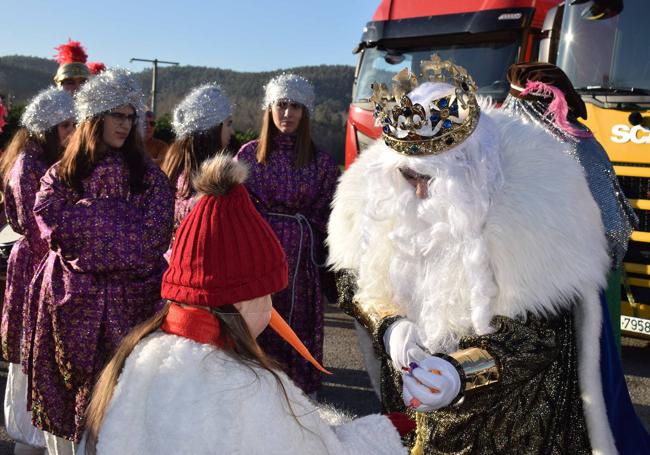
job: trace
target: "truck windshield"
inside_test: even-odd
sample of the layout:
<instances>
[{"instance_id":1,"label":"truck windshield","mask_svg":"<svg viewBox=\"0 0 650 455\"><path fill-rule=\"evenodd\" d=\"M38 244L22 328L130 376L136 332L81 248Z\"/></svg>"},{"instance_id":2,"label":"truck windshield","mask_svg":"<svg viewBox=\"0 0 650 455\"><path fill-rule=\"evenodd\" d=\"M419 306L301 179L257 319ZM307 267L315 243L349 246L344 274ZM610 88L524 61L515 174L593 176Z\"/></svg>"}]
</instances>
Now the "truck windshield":
<instances>
[{"instance_id":1,"label":"truck windshield","mask_svg":"<svg viewBox=\"0 0 650 455\"><path fill-rule=\"evenodd\" d=\"M420 74L420 61L429 59L435 51L443 60L450 59L456 64L465 67L477 83L479 93L486 96L490 96L496 101L502 101L507 94L509 86L506 77L506 72L509 66L516 61L520 43L514 42L494 42L466 45L453 45L442 47L434 47L417 51L385 50L374 48L368 48L364 52L353 97L355 102L366 102L372 94L371 84L375 81L386 84L390 87L392 77L404 67L409 67L413 73Z\"/></svg>"},{"instance_id":2,"label":"truck windshield","mask_svg":"<svg viewBox=\"0 0 650 455\"><path fill-rule=\"evenodd\" d=\"M580 17L586 5L567 5L564 14L557 63L567 74L577 89L582 93L595 92L616 93L622 95L637 93L642 94L650 90L650 41L648 37L647 21L650 16L650 0L626 0L623 11L617 16L601 20L588 20Z\"/></svg>"}]
</instances>

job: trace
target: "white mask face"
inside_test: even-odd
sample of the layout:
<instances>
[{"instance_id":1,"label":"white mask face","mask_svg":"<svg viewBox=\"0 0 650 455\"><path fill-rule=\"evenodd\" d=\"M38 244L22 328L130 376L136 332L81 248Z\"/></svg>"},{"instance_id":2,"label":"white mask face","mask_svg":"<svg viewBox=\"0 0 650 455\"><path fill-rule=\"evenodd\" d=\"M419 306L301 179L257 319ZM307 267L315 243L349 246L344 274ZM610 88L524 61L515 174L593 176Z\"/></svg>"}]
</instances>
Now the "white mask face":
<instances>
[{"instance_id":1,"label":"white mask face","mask_svg":"<svg viewBox=\"0 0 650 455\"><path fill-rule=\"evenodd\" d=\"M250 300L235 303L234 306L240 313L246 322L251 333L254 338L260 335L269 323L271 316L272 302L270 294Z\"/></svg>"}]
</instances>

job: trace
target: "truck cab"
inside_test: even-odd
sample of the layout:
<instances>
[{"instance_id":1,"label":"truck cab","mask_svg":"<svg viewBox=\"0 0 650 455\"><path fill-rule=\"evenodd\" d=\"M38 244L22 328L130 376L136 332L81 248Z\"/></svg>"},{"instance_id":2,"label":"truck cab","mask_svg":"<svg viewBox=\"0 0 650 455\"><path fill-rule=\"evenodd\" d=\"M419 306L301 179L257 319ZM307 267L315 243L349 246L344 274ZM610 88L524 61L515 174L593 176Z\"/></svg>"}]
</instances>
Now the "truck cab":
<instances>
[{"instance_id":1,"label":"truck cab","mask_svg":"<svg viewBox=\"0 0 650 455\"><path fill-rule=\"evenodd\" d=\"M650 15L650 3L646 0L595 0L590 2L576 1L563 3L549 10L542 32L544 37L540 46L539 60L552 62L563 69L586 104L588 117L584 121L604 148L613 164L622 189L639 218L639 226L632 234L621 277L622 291L618 300L610 303L610 314L615 322L620 316L620 327L623 334L650 339L650 42L648 38L647 19Z\"/></svg>"}]
</instances>

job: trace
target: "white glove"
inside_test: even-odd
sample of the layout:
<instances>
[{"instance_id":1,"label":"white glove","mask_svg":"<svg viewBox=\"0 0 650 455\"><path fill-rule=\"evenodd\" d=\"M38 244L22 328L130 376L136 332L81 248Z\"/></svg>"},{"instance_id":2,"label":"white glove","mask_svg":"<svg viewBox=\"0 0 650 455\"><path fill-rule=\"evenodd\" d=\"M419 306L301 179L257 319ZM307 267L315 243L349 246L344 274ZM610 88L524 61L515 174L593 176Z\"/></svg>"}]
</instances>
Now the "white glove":
<instances>
[{"instance_id":1,"label":"white glove","mask_svg":"<svg viewBox=\"0 0 650 455\"><path fill-rule=\"evenodd\" d=\"M412 369L410 373L403 374L403 399L406 406L421 412L427 412L439 409L449 405L453 401L460 391L461 383L460 377L455 367L449 362L441 358L430 356L419 362L417 367Z\"/></svg>"},{"instance_id":2,"label":"white glove","mask_svg":"<svg viewBox=\"0 0 650 455\"><path fill-rule=\"evenodd\" d=\"M422 347L422 343L417 333L417 329L415 324L407 319L399 319L388 327L383 336L383 340L386 351L390 357L394 366L397 371L404 371L404 369L410 369L410 364L425 358L427 354Z\"/></svg>"}]
</instances>

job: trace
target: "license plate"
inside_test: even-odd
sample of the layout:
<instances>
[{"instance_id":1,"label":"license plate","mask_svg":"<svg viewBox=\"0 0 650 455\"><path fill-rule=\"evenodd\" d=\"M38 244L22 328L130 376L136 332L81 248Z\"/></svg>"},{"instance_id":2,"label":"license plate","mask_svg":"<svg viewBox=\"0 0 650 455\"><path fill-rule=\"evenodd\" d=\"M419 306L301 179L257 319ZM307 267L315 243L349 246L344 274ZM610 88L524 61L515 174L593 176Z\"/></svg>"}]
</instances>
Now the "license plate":
<instances>
[{"instance_id":1,"label":"license plate","mask_svg":"<svg viewBox=\"0 0 650 455\"><path fill-rule=\"evenodd\" d=\"M650 335L650 319L645 319L621 315L621 330L648 335Z\"/></svg>"}]
</instances>

